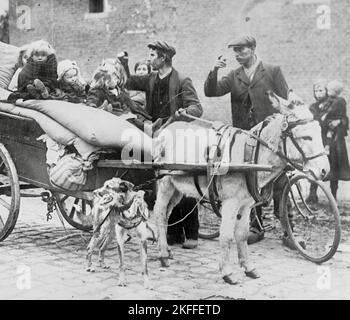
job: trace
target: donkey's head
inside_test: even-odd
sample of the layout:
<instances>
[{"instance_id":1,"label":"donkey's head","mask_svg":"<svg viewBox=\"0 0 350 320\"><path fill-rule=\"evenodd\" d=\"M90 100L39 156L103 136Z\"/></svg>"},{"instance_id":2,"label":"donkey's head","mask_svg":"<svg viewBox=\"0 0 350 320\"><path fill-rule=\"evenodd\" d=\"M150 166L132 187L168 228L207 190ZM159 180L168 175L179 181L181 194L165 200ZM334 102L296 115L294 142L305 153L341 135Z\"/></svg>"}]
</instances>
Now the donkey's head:
<instances>
[{"instance_id":1,"label":"donkey's head","mask_svg":"<svg viewBox=\"0 0 350 320\"><path fill-rule=\"evenodd\" d=\"M298 167L306 170L310 170L317 179L325 178L329 171L329 162L323 145L320 126L318 122L314 120L312 115L307 105L297 95L290 91L287 100L283 99L272 92L268 90L267 94L273 106L281 115L276 115L276 118L280 118L281 142L279 145L279 150Z\"/></svg>"}]
</instances>

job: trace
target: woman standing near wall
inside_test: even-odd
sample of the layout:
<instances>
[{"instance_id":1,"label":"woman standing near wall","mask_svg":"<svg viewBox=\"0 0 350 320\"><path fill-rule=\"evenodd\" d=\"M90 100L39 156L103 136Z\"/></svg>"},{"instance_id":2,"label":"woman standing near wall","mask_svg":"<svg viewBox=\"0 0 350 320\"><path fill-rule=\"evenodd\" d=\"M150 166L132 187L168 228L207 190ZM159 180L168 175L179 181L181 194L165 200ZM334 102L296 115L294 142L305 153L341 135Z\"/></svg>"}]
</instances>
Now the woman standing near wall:
<instances>
[{"instance_id":1,"label":"woman standing near wall","mask_svg":"<svg viewBox=\"0 0 350 320\"><path fill-rule=\"evenodd\" d=\"M345 138L349 129L349 120L346 113L346 101L340 95L343 90L343 86L341 82L335 80L328 83L326 87L326 91L328 97L321 98L314 104L310 108L314 115L314 118L320 122L322 133L323 142L328 153L331 171L329 176L331 191L336 199L339 179L340 180L350 181L350 169ZM317 198L316 191L311 188L310 193L311 198L316 196L315 202L317 202ZM314 85L314 92L316 100L318 99L316 95L318 91Z\"/></svg>"}]
</instances>

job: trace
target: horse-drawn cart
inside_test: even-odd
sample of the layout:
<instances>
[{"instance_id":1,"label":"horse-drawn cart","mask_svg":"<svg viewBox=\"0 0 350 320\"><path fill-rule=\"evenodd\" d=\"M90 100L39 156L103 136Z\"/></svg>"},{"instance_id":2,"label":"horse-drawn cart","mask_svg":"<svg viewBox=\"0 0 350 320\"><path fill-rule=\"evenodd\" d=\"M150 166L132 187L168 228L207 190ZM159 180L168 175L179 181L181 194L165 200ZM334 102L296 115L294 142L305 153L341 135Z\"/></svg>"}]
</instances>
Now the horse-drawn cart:
<instances>
[{"instance_id":1,"label":"horse-drawn cart","mask_svg":"<svg viewBox=\"0 0 350 320\"><path fill-rule=\"evenodd\" d=\"M78 191L63 190L52 185L49 179L46 161L46 145L36 139L45 133L38 124L32 119L0 111L0 242L8 237L15 226L19 214L21 194L26 190L36 188L43 188L51 192L45 200L50 202L51 207L57 205L59 211L68 223L77 228L86 231L91 230L91 225L84 224L77 213L77 207L80 207L80 214L89 214L92 204L92 191L102 186L105 181L113 177L119 177L130 181L136 186L147 190L152 197L153 184L157 177L159 170L164 170L191 175L206 174L208 169L205 165L201 166L177 163L139 163L135 161L121 161L121 153L117 150L105 154L89 172L86 184L82 190ZM330 259L336 251L340 238L339 213L333 198L321 182L317 182L324 194L324 207L322 220L317 218L318 212L306 205L301 190L301 181L309 181L309 176L298 174L293 176L283 188L280 210L282 223L294 242L297 249L309 260L320 263ZM212 238L218 236L220 217L220 204L218 200L213 201L205 200L203 195L201 203L202 208L210 209L211 213L200 209L200 216L206 221L200 221L201 226L200 235L204 238ZM245 172L258 171L272 171L272 166L247 163L240 165L233 165L228 168L229 171ZM327 230L333 232L327 243L321 240ZM300 237L309 237L305 247L296 235L296 229ZM292 219L290 214L289 199L291 199L292 206L296 209Z\"/></svg>"}]
</instances>

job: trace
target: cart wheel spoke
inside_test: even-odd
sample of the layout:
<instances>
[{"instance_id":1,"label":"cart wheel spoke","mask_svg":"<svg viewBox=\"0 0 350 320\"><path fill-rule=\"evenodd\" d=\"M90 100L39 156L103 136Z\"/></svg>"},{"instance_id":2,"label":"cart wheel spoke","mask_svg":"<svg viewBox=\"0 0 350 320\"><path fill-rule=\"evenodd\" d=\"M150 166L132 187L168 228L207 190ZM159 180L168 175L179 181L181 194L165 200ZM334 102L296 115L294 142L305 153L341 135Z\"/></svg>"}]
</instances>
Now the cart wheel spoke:
<instances>
[{"instance_id":1,"label":"cart wheel spoke","mask_svg":"<svg viewBox=\"0 0 350 320\"><path fill-rule=\"evenodd\" d=\"M61 199L62 202L65 202L68 198L69 196L68 195L64 195Z\"/></svg>"},{"instance_id":2,"label":"cart wheel spoke","mask_svg":"<svg viewBox=\"0 0 350 320\"><path fill-rule=\"evenodd\" d=\"M81 201L82 212L85 213L86 213L86 201L82 200Z\"/></svg>"},{"instance_id":3,"label":"cart wheel spoke","mask_svg":"<svg viewBox=\"0 0 350 320\"><path fill-rule=\"evenodd\" d=\"M72 220L74 216L74 215L76 211L76 207L74 206L78 205L78 204L80 200L79 198L76 198L74 202L74 204L71 209L69 216Z\"/></svg>"},{"instance_id":4,"label":"cart wheel spoke","mask_svg":"<svg viewBox=\"0 0 350 320\"><path fill-rule=\"evenodd\" d=\"M69 215L70 218L73 219L75 212L75 207L72 207L70 212Z\"/></svg>"},{"instance_id":5,"label":"cart wheel spoke","mask_svg":"<svg viewBox=\"0 0 350 320\"><path fill-rule=\"evenodd\" d=\"M7 209L8 210L10 210L11 206L11 205L0 197L0 205L1 205Z\"/></svg>"},{"instance_id":6,"label":"cart wheel spoke","mask_svg":"<svg viewBox=\"0 0 350 320\"><path fill-rule=\"evenodd\" d=\"M91 225L90 221L83 221L85 216L87 216L91 211L92 204L88 201L84 199L76 198L62 194L54 193L59 211L67 222L71 225L76 228L84 231L88 231L92 229L92 225ZM78 213L76 207L78 204L81 208L81 215L79 211Z\"/></svg>"},{"instance_id":7,"label":"cart wheel spoke","mask_svg":"<svg viewBox=\"0 0 350 320\"><path fill-rule=\"evenodd\" d=\"M0 229L3 229L5 225L5 224L1 216L0 217Z\"/></svg>"}]
</instances>

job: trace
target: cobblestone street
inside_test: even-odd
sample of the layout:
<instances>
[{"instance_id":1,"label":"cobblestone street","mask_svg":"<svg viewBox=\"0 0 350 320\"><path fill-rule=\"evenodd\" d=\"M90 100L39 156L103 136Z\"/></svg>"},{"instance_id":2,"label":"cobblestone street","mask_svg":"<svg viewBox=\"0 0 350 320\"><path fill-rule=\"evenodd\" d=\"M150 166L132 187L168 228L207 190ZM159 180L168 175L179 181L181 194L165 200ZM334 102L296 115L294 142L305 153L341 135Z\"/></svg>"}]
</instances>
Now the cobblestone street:
<instances>
[{"instance_id":1,"label":"cobblestone street","mask_svg":"<svg viewBox=\"0 0 350 320\"><path fill-rule=\"evenodd\" d=\"M10 236L0 244L0 299L184 299L350 299L350 250L341 249L350 247L349 236L349 229L343 233L343 240L334 258L320 266L307 261L296 252L282 246L276 232L268 232L264 240L249 247L251 260L261 274L261 278L254 280L246 278L243 271L237 266L236 249L232 252L234 272L241 282L237 285L231 286L224 283L218 272L219 250L218 240L199 240L199 248L192 250L183 249L179 246L173 246L174 259L168 269L161 268L157 256L157 245L150 242L148 255L150 276L154 290L143 289L139 256L139 250L135 236L125 247L127 271L126 270L127 287L117 287L119 255L115 243L106 252L106 263L112 267L107 271L96 267L96 273L86 273L86 247L91 235L74 229L66 224L66 231L56 214L51 221L46 222L46 208L39 198L22 198L20 215L16 227ZM349 213L350 207L345 201L339 211ZM325 283L320 277L327 277ZM97 264L97 254L93 260Z\"/></svg>"}]
</instances>

